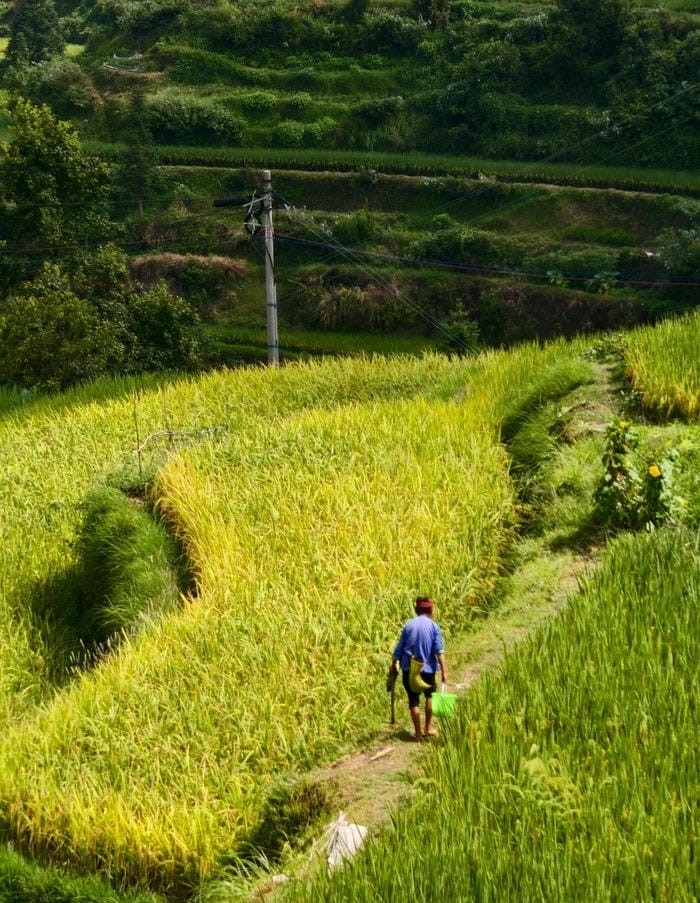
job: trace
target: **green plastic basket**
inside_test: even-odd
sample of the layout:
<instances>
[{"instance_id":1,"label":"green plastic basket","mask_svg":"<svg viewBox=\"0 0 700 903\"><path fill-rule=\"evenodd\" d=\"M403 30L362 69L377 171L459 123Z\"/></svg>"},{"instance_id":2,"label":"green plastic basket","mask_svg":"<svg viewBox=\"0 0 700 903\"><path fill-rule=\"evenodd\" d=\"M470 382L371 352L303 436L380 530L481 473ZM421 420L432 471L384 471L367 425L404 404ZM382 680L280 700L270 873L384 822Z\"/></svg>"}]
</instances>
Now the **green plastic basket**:
<instances>
[{"instance_id":1,"label":"green plastic basket","mask_svg":"<svg viewBox=\"0 0 700 903\"><path fill-rule=\"evenodd\" d=\"M443 692L432 694L432 708L433 714L439 717L450 717L453 715L456 701L456 694Z\"/></svg>"}]
</instances>

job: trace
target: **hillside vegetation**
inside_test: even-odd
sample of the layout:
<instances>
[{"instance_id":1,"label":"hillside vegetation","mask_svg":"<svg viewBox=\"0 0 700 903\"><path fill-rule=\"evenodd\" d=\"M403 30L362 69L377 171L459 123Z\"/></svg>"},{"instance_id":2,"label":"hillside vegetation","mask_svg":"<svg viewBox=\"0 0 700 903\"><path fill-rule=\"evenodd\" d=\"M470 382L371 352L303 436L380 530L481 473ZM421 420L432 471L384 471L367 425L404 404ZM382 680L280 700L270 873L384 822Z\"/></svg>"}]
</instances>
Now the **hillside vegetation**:
<instances>
[{"instance_id":1,"label":"hillside vegetation","mask_svg":"<svg viewBox=\"0 0 700 903\"><path fill-rule=\"evenodd\" d=\"M516 494L499 436L508 438L521 494L534 467L552 453L550 440L536 453L535 437L575 388L593 379L592 366L580 357L586 346L557 344L472 358L374 359L218 374L135 391L136 385L105 385L49 400L8 399L2 422L5 490L2 647L5 735L0 748L0 792L3 832L18 850L85 872L104 869L118 883L153 887L180 899L242 860L250 843L275 847L266 814L269 795L279 818L301 806L306 818L321 818L333 801L304 781L303 772L370 737L383 719L384 692L369 676L380 670L411 596L427 584L436 592L448 642L470 626L471 612L486 607L512 549ZM101 509L83 509L91 490L107 485L145 496L178 539L197 581L171 612L146 597L139 580L133 613L97 589L115 561L114 588L133 582L131 569L120 582L117 556L88 541ZM105 645L93 625L110 624L101 617L66 621L65 601L121 610L122 630ZM698 430L684 437L683 518L694 524L700 512L700 487L692 477ZM628 338L650 373L663 370L665 332L645 331ZM547 790L559 753L548 747L542 762L546 811L570 824L558 790ZM107 524L125 523L110 538L136 558L147 549L136 528L110 515ZM560 785L573 808L584 787ZM630 580L648 587L650 579L630 562ZM603 711L628 708L600 696ZM678 567L679 579L692 580L693 571ZM648 435L649 453L664 440ZM663 648L676 648L676 639L663 637ZM518 451L517 434L531 436ZM599 606L609 595L591 592ZM689 616L681 604L678 625Z\"/></svg>"},{"instance_id":2,"label":"hillside vegetation","mask_svg":"<svg viewBox=\"0 0 700 903\"><path fill-rule=\"evenodd\" d=\"M277 269L284 360L325 351L324 341L308 346L299 333L369 332L390 340L420 337L438 345L464 329L486 345L632 326L691 306L698 291L698 17L682 2L659 8L620 0L531 4L471 2L246 4L119 0L96 4L28 0L3 18L8 36L3 76L10 109L10 138L18 138L17 103L48 104L56 117L76 124L95 185L46 178L59 159L36 147L24 157L38 172L21 186L5 172L6 221L0 282L8 294L43 298L40 264L51 258L66 277L66 316L101 320L109 303L86 284L84 260L109 238L129 254L149 257L149 291L140 303L144 317L179 336L169 357L130 324L117 343L96 324L99 353L76 340L65 356L86 361L70 378L167 368L192 368L259 359L265 355L261 244L243 229L244 203L259 186L257 167L273 167L278 214ZM50 385L55 376L31 374L31 361L38 353L21 328L0 337L0 379L26 385ZM194 328L189 307L203 320L208 341L185 341ZM58 224L34 207L40 201L63 211ZM213 209L214 198L239 197L238 209ZM168 311L163 286L187 303ZM130 280L140 282L142 267L136 263ZM3 343L14 366L1 364ZM52 345L57 327L43 341Z\"/></svg>"}]
</instances>

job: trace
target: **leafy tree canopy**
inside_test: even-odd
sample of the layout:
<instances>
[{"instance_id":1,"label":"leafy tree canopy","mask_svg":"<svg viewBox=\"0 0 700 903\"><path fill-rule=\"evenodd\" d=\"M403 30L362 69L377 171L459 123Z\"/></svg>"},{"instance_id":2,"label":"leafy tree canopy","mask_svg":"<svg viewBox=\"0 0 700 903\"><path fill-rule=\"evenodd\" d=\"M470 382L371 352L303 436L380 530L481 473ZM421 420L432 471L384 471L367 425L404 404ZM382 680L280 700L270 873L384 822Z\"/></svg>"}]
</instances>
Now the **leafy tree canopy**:
<instances>
[{"instance_id":1,"label":"leafy tree canopy","mask_svg":"<svg viewBox=\"0 0 700 903\"><path fill-rule=\"evenodd\" d=\"M612 56L619 48L624 38L626 29L630 22L631 0L557 0L556 6L555 21L565 27L569 34L568 46L571 51L583 54L587 59L600 59Z\"/></svg>"},{"instance_id":2,"label":"leafy tree canopy","mask_svg":"<svg viewBox=\"0 0 700 903\"><path fill-rule=\"evenodd\" d=\"M126 254L109 244L67 265L45 264L36 277L18 286L0 312L0 382L27 388L59 389L106 374L121 374L170 369L195 369L200 361L202 342L199 317L187 302L172 295L163 282L148 290L130 283Z\"/></svg>"},{"instance_id":3,"label":"leafy tree canopy","mask_svg":"<svg viewBox=\"0 0 700 903\"><path fill-rule=\"evenodd\" d=\"M7 50L7 61L14 66L21 66L46 60L57 54L62 53L65 45L59 20L53 0L25 0L21 4L12 24L10 39Z\"/></svg>"},{"instance_id":4,"label":"leafy tree canopy","mask_svg":"<svg viewBox=\"0 0 700 903\"><path fill-rule=\"evenodd\" d=\"M0 168L0 203L4 209L0 229L0 237L7 241L8 250L25 250L29 253L40 248L43 259L70 255L77 245L84 246L86 239L103 237L109 229L105 203L108 194L110 169L104 162L83 152L79 137L72 125L58 119L46 105L36 106L23 99L18 99L12 113L13 140L0 148L5 153ZM16 272L19 278L27 276L28 268L17 265Z\"/></svg>"}]
</instances>

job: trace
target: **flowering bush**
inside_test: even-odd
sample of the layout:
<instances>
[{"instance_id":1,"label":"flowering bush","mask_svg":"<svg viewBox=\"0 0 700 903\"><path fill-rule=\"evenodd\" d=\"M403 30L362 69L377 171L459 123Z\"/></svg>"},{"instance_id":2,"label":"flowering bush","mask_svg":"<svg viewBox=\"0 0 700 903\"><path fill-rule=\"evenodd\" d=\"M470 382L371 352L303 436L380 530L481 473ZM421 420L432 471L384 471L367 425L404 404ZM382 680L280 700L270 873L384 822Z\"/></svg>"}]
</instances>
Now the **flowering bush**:
<instances>
[{"instance_id":1,"label":"flowering bush","mask_svg":"<svg viewBox=\"0 0 700 903\"><path fill-rule=\"evenodd\" d=\"M602 479L594 494L598 517L604 525L614 527L633 527L637 525L642 486L640 475L629 457L629 453L637 449L639 442L639 435L626 420L615 420L608 425L605 432L606 446L602 459L605 469Z\"/></svg>"},{"instance_id":2,"label":"flowering bush","mask_svg":"<svg viewBox=\"0 0 700 903\"><path fill-rule=\"evenodd\" d=\"M668 448L664 456L651 463L641 465L641 458L637 451L639 444L639 434L628 421L618 419L611 422L606 429L606 446L602 461L605 466L604 474L594 494L597 517L603 525L612 528L633 528L659 526L671 519L678 510L679 500L673 492L672 483L673 462L678 458L678 449ZM634 461L640 463L643 475Z\"/></svg>"}]
</instances>

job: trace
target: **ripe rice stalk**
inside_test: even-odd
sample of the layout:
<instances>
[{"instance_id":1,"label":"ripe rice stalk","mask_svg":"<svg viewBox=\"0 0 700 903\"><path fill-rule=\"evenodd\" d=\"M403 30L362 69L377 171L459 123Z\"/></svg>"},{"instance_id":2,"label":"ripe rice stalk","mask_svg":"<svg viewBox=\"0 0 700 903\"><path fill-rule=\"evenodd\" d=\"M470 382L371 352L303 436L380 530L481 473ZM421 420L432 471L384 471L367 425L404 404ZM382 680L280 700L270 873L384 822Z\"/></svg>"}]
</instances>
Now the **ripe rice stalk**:
<instances>
[{"instance_id":1,"label":"ripe rice stalk","mask_svg":"<svg viewBox=\"0 0 700 903\"><path fill-rule=\"evenodd\" d=\"M29 661L36 648L31 619L19 649L10 648L20 634L8 613L20 610L37 574L57 574L70 556L81 503L88 488L122 469L133 444L132 398L77 404L70 412L48 405L0 424L0 441L10 463L5 482L29 502L17 518L3 523L15 570L3 576L8 616L0 620L2 661L12 663L29 698L20 703L7 681L3 686L5 713L23 716L0 742L0 819L4 831L21 846L84 869L106 865L117 879L143 881L176 894L210 875L255 830L273 774L308 768L335 756L374 730L384 716L384 693L367 694L367 674L383 672L386 655L412 597L428 585L440 603L439 617L448 637L464 626L475 603L483 607L509 543L514 503L505 454L498 443L499 421L513 387L562 354L576 355L575 345L544 349L526 347L511 355L495 354L467 363L437 358L343 362L208 376L161 387L138 398L142 432L159 428L165 415L175 429L223 422L228 428L204 443L154 455L153 497L185 546L198 576L199 597L126 641L98 667L57 694L46 677L32 679ZM52 529L40 529L48 510Z\"/></svg>"},{"instance_id":2,"label":"ripe rice stalk","mask_svg":"<svg viewBox=\"0 0 700 903\"><path fill-rule=\"evenodd\" d=\"M645 407L668 416L679 416L691 421L700 420L700 312L694 312L676 320L666 320L652 327L635 330L625 339L627 374L634 389L640 393Z\"/></svg>"}]
</instances>

